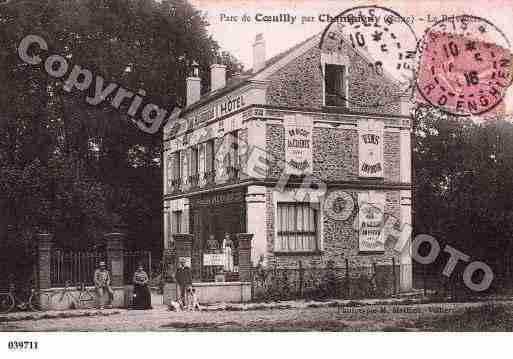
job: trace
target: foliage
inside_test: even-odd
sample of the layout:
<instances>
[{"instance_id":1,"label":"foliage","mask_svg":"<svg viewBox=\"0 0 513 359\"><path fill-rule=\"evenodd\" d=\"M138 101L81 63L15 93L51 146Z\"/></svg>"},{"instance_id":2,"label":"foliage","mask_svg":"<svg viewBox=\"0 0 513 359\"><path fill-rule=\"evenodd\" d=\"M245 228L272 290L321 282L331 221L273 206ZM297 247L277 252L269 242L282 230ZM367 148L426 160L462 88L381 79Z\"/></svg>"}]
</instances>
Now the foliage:
<instances>
[{"instance_id":1,"label":"foliage","mask_svg":"<svg viewBox=\"0 0 513 359\"><path fill-rule=\"evenodd\" d=\"M218 57L224 58L232 74L241 68L240 63L227 53L222 53L218 45L207 32L207 23L203 14L185 1L125 0L15 0L0 7L0 239L5 239L9 228L10 238L31 237L36 230L45 229L54 232L59 246L88 247L96 243L115 222L122 221L129 225L129 236L139 249L159 249L161 244L161 133L150 135L143 133L126 118L125 111L114 110L107 101L97 106L90 106L83 100L87 93L64 92L62 80L49 76L42 66L34 66L23 63L17 54L17 47L21 39L30 34L41 36L49 45L48 53L65 56L70 65L79 65L90 70L94 76L102 76L107 83L114 82L130 90L145 89L148 98L170 110L175 104L184 105L185 81L193 61L197 61L203 73L208 73L210 64ZM208 88L209 76L203 76L204 88Z\"/></svg>"},{"instance_id":2,"label":"foliage","mask_svg":"<svg viewBox=\"0 0 513 359\"><path fill-rule=\"evenodd\" d=\"M467 254L482 258L491 241L509 239L513 234L513 147L513 124L500 119L479 123L467 118L457 118L446 115L434 108L420 107L415 118L415 145L414 149L415 183L415 229L417 233L426 233L434 236L443 243L448 243Z\"/></svg>"}]
</instances>

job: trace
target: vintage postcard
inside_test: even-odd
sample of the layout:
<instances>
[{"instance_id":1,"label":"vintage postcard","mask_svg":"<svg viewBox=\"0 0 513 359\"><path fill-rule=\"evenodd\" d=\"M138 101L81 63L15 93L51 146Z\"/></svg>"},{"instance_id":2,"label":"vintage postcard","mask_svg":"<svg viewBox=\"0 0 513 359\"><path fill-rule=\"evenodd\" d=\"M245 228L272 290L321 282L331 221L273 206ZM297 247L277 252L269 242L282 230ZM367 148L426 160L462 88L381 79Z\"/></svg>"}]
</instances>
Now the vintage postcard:
<instances>
[{"instance_id":1,"label":"vintage postcard","mask_svg":"<svg viewBox=\"0 0 513 359\"><path fill-rule=\"evenodd\" d=\"M513 1L429 1L147 0L2 0L0 8L0 330L5 332L7 352L38 351L37 340L17 341L16 332L152 332L156 331L235 332L333 331L506 332L513 331L513 54Z\"/></svg>"}]
</instances>

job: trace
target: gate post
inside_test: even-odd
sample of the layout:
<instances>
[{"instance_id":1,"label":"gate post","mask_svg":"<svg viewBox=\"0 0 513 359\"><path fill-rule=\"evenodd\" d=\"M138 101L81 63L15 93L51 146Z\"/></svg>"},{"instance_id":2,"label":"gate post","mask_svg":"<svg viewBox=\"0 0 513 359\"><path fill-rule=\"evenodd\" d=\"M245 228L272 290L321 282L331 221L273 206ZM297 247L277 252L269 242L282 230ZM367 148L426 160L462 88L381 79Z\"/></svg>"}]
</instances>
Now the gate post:
<instances>
[{"instance_id":1,"label":"gate post","mask_svg":"<svg viewBox=\"0 0 513 359\"><path fill-rule=\"evenodd\" d=\"M163 300L164 304L169 305L171 304L171 301L175 301L177 298L177 290L174 275L175 277L176 265L176 260L175 243L172 243L172 246L168 246L168 248L164 250L163 257L163 269L162 273L164 281L163 296L164 296Z\"/></svg>"},{"instance_id":2,"label":"gate post","mask_svg":"<svg viewBox=\"0 0 513 359\"><path fill-rule=\"evenodd\" d=\"M110 265L111 275L111 286L115 287L119 287L124 285L124 260L123 255L125 234L122 230L118 225L113 232L104 235L107 245L107 257Z\"/></svg>"},{"instance_id":3,"label":"gate post","mask_svg":"<svg viewBox=\"0 0 513 359\"><path fill-rule=\"evenodd\" d=\"M251 280L251 271L252 267L251 258L251 251L253 234L244 233L235 234L238 241L239 259L239 276L241 282L247 282Z\"/></svg>"},{"instance_id":4,"label":"gate post","mask_svg":"<svg viewBox=\"0 0 513 359\"><path fill-rule=\"evenodd\" d=\"M36 236L37 241L38 257L38 283L37 283L39 290L51 288L51 250L53 242L53 235L49 233L37 233Z\"/></svg>"}]
</instances>

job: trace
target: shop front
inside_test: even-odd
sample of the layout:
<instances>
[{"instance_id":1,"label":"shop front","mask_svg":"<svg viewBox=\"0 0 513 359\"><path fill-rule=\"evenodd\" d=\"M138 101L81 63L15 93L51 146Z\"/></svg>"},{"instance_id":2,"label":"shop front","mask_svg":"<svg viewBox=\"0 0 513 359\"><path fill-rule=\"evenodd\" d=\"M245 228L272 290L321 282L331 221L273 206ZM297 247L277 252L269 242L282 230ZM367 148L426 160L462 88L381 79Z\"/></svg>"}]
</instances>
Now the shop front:
<instances>
[{"instance_id":1,"label":"shop front","mask_svg":"<svg viewBox=\"0 0 513 359\"><path fill-rule=\"evenodd\" d=\"M246 232L246 220L245 187L234 190L211 192L190 197L190 225L192 237L192 254L191 263L193 279L199 282L228 281L239 281L238 268L239 264L238 257L238 243L237 234Z\"/></svg>"}]
</instances>

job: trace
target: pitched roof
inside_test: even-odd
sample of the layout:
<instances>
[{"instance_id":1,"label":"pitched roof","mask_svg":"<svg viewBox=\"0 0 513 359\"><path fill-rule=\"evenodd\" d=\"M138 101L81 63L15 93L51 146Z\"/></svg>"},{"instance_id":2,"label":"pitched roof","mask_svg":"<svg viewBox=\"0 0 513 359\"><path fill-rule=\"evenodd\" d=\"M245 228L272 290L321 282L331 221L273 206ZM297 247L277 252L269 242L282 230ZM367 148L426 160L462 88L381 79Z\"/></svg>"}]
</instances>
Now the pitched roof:
<instances>
[{"instance_id":1,"label":"pitched roof","mask_svg":"<svg viewBox=\"0 0 513 359\"><path fill-rule=\"evenodd\" d=\"M234 90L241 87L249 82L253 77L267 69L281 60L291 53L310 41L320 34L316 34L296 44L288 49L281 52L267 60L264 67L257 72L253 73L253 69L249 69L243 72L242 74L234 76L228 79L226 84L224 87L213 92L209 92L203 95L199 100L188 107L183 111L181 116L197 108Z\"/></svg>"},{"instance_id":2,"label":"pitched roof","mask_svg":"<svg viewBox=\"0 0 513 359\"><path fill-rule=\"evenodd\" d=\"M253 74L253 69L250 69L246 72L254 76L259 73L263 71L276 63L280 60L286 57L286 56L302 46L320 34L316 34L296 44L290 48L274 56L267 60L266 61L265 66L257 72Z\"/></svg>"}]
</instances>

